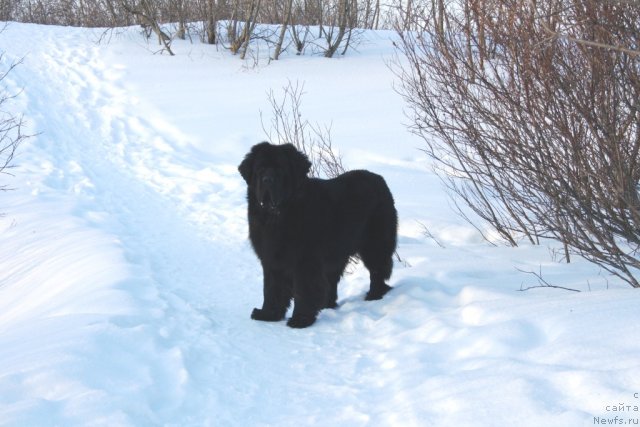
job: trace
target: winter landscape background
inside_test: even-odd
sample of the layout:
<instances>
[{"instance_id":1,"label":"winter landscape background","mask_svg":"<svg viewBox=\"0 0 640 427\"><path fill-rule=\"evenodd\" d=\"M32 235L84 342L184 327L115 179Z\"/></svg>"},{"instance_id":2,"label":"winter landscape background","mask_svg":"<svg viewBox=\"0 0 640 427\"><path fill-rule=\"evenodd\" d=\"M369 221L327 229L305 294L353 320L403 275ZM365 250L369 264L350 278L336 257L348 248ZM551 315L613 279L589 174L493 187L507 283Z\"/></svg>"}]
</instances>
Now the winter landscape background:
<instances>
[{"instance_id":1,"label":"winter landscape background","mask_svg":"<svg viewBox=\"0 0 640 427\"><path fill-rule=\"evenodd\" d=\"M2 82L7 92L19 94L8 106L13 114L23 114L29 138L19 147L12 175L0 177L13 191L0 193L0 391L0 424L12 426L213 426L322 425L353 426L571 426L640 424L640 294L584 260L561 263L554 242L509 248L484 241L477 230L452 213L449 200L421 148L422 141L407 131L403 101L395 90L393 32L364 31L356 50L332 59L286 52L278 62L241 60L219 47L177 40L171 45L176 56L159 55L136 28L116 30L105 37L102 30L10 23L0 35L1 67L23 60ZM331 126L332 141L348 169L365 168L384 175L394 195L399 215L399 260L390 283L395 289L379 302L363 302L369 279L364 267L353 265L339 287L339 310L323 311L313 328L298 330L249 320L251 309L261 303L261 270L247 240L244 183L236 167L252 145L266 138L262 126L271 115L268 95L295 81L304 83L303 113L309 121ZM542 287L534 272L547 282L582 292Z\"/></svg>"}]
</instances>

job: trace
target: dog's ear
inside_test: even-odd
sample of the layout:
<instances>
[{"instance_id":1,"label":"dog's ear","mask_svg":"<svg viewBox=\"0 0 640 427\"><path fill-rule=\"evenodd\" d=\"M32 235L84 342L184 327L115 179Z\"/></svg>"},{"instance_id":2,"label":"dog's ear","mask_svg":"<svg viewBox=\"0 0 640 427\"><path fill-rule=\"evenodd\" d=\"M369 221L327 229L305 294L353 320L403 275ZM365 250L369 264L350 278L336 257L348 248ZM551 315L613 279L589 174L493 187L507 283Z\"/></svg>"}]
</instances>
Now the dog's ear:
<instances>
[{"instance_id":1,"label":"dog's ear","mask_svg":"<svg viewBox=\"0 0 640 427\"><path fill-rule=\"evenodd\" d=\"M254 155L253 151L247 154L244 159L239 166L238 170L243 178L247 183L247 184L251 184L253 170Z\"/></svg>"},{"instance_id":2,"label":"dog's ear","mask_svg":"<svg viewBox=\"0 0 640 427\"><path fill-rule=\"evenodd\" d=\"M312 165L309 160L307 155L297 149L294 145L290 144L285 144L286 149L288 152L289 158L292 166L293 174L296 180L300 180L304 179L307 175Z\"/></svg>"},{"instance_id":3,"label":"dog's ear","mask_svg":"<svg viewBox=\"0 0 640 427\"><path fill-rule=\"evenodd\" d=\"M251 184L253 174L254 164L254 159L260 156L260 153L267 149L271 145L267 142L262 142L253 146L250 151L245 157L245 158L241 163L238 168L240 173L247 183L247 184Z\"/></svg>"}]
</instances>

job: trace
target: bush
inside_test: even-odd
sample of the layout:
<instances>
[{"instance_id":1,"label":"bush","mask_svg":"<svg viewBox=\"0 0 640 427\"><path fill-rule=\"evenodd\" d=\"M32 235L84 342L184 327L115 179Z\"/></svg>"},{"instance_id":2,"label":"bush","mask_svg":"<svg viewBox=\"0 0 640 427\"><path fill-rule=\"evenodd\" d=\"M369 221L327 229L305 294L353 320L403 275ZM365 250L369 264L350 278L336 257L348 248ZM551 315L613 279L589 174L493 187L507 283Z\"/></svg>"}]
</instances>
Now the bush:
<instances>
[{"instance_id":1,"label":"bush","mask_svg":"<svg viewBox=\"0 0 640 427\"><path fill-rule=\"evenodd\" d=\"M434 159L439 174L455 198L492 226L509 244L516 245L523 237L536 244L542 236L554 238L564 243L568 261L570 253L577 253L638 288L640 234L640 200L638 196L640 175L640 8L634 2L590 0L452 0L446 8L440 0L422 13L410 15L413 32L401 31L398 48L408 61L397 69L402 82L401 91L411 109L412 130L425 139L427 154Z\"/></svg>"},{"instance_id":2,"label":"bush","mask_svg":"<svg viewBox=\"0 0 640 427\"><path fill-rule=\"evenodd\" d=\"M0 70L0 174L8 174L17 148L21 141L26 137L22 132L23 122L21 116L17 116L11 112L7 110L8 103L15 95L11 94L6 88L4 83L6 78L9 74L19 63L11 63L6 69ZM3 54L0 54L0 64L3 64ZM6 190L6 186L0 184L0 190Z\"/></svg>"},{"instance_id":3,"label":"bush","mask_svg":"<svg viewBox=\"0 0 640 427\"><path fill-rule=\"evenodd\" d=\"M290 143L307 155L311 163L310 176L318 177L334 178L346 171L339 153L333 148L330 127L311 123L303 117L301 109L304 92L304 84L296 81L295 83L289 82L283 89L283 96L279 99L272 90L267 94L272 110L271 125L269 129L262 119L262 127L269 141L281 144Z\"/></svg>"}]
</instances>

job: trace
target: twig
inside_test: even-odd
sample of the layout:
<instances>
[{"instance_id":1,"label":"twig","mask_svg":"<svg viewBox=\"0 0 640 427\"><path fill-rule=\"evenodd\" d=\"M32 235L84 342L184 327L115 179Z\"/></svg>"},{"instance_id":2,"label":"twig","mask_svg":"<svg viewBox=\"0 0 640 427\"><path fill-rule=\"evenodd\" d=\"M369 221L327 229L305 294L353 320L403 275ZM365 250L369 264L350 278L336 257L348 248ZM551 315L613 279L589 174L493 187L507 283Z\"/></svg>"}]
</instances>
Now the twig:
<instances>
[{"instance_id":1,"label":"twig","mask_svg":"<svg viewBox=\"0 0 640 427\"><path fill-rule=\"evenodd\" d=\"M538 279L539 285L523 288L521 284L519 291L526 291L531 289L540 288L550 288L561 289L574 292L582 292L579 290L565 287L556 285L549 284L542 276L542 272L538 273L531 271L527 271L516 267L517 270L523 273L534 275Z\"/></svg>"},{"instance_id":2,"label":"twig","mask_svg":"<svg viewBox=\"0 0 640 427\"><path fill-rule=\"evenodd\" d=\"M421 226L423 230L423 234L427 237L431 239L441 248L446 249L446 248L430 231L427 227L426 225L421 222L416 220L417 223Z\"/></svg>"}]
</instances>

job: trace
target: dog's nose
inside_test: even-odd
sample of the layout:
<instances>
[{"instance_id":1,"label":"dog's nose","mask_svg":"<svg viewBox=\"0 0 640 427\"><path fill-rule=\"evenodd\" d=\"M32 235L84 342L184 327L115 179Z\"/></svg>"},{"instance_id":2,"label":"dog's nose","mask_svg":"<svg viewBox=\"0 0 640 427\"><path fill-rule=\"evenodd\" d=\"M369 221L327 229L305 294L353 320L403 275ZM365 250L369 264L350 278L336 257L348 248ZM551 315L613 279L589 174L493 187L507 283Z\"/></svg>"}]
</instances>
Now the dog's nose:
<instances>
[{"instance_id":1,"label":"dog's nose","mask_svg":"<svg viewBox=\"0 0 640 427\"><path fill-rule=\"evenodd\" d=\"M265 184L271 184L275 181L274 180L273 176L270 175L266 175L262 177L262 183Z\"/></svg>"}]
</instances>

